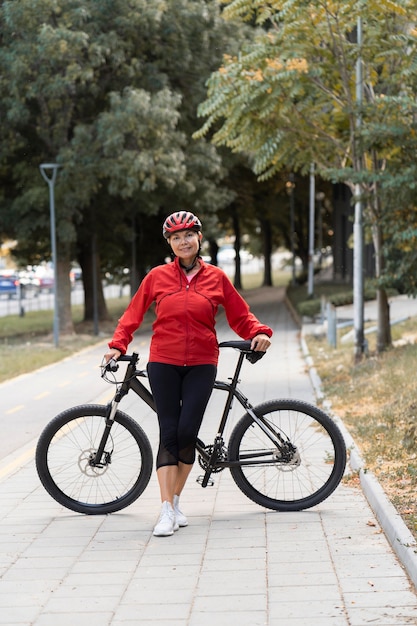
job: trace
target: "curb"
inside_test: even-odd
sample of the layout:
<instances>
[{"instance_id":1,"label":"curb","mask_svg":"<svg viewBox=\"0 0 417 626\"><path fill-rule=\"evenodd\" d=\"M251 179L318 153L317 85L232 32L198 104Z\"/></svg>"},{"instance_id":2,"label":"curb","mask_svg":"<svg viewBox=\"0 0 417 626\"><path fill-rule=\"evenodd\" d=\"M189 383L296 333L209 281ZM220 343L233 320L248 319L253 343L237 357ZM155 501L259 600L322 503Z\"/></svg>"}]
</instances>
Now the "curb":
<instances>
[{"instance_id":1,"label":"curb","mask_svg":"<svg viewBox=\"0 0 417 626\"><path fill-rule=\"evenodd\" d=\"M365 463L355 442L339 417L332 415L342 432L347 447L350 453L348 462L352 470L358 473L363 492L391 546L415 587L417 587L417 543L397 511L390 501L373 473L366 469ZM321 380L315 368L301 329L300 341L302 352L308 367L311 382L317 399L323 401L324 397L321 387Z\"/></svg>"}]
</instances>

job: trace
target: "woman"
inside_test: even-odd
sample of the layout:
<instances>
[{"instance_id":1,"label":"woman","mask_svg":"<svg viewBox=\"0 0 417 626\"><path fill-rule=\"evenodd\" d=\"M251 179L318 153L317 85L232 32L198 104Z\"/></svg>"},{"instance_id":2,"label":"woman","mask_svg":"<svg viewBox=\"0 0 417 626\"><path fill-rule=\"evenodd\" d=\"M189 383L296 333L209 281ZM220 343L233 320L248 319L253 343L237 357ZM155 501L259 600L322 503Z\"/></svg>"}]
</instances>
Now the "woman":
<instances>
[{"instance_id":1,"label":"woman","mask_svg":"<svg viewBox=\"0 0 417 626\"><path fill-rule=\"evenodd\" d=\"M179 211L168 216L163 226L163 235L172 249L175 262L153 268L144 279L119 322L109 346L110 350L105 356L106 360L117 358L125 352L150 305L156 302L156 319L154 323L147 370L159 420L160 439L156 465L162 505L159 519L152 533L156 536L170 536L181 526L187 526L188 522L179 505L179 498L195 460L195 444L204 413L211 394L216 374L219 349L215 329L215 318L219 305L224 307L229 325L242 339L252 339L252 350L265 352L270 345L271 329L260 323L222 270L204 262L200 255L202 233L200 220L191 212Z\"/></svg>"}]
</instances>

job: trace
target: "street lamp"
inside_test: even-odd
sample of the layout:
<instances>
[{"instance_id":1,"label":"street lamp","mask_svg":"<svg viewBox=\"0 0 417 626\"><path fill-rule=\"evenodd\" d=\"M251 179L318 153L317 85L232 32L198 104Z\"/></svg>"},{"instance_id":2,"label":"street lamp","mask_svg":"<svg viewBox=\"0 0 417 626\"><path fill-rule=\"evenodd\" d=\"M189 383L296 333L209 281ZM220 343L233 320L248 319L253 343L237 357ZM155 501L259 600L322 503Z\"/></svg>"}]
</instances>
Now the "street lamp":
<instances>
[{"instance_id":1,"label":"street lamp","mask_svg":"<svg viewBox=\"0 0 417 626\"><path fill-rule=\"evenodd\" d=\"M361 358L365 349L364 328L364 277L363 275L364 269L363 265L364 261L363 218L363 208L361 187L359 183L355 184L355 212L353 232L354 236L354 262L353 273L354 309L355 361L358 362ZM356 122L356 133L355 158L359 172L362 168L362 155L361 144L358 145L358 137L361 130L362 122L361 108L363 97L363 70L361 54L362 41L362 21L360 16L357 21L357 41L359 52L356 67L356 100L358 111Z\"/></svg>"},{"instance_id":2,"label":"street lamp","mask_svg":"<svg viewBox=\"0 0 417 626\"><path fill-rule=\"evenodd\" d=\"M39 166L42 176L49 186L50 208L50 223L51 241L52 259L54 275L53 296L54 294L54 311L53 326L54 344L57 348L59 344L59 316L57 290L57 264L56 241L55 210L54 189L58 168L62 166L55 163L44 163Z\"/></svg>"}]
</instances>

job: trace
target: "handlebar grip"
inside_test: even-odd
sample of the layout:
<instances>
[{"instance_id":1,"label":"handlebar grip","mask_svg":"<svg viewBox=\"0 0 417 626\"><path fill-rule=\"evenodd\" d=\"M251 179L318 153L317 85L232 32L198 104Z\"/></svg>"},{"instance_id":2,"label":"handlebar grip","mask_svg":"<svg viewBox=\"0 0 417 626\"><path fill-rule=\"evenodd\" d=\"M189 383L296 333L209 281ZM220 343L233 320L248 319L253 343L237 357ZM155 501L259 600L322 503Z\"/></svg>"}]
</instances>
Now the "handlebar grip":
<instances>
[{"instance_id":1,"label":"handlebar grip","mask_svg":"<svg viewBox=\"0 0 417 626\"><path fill-rule=\"evenodd\" d=\"M119 368L119 362L127 362L132 364L136 364L138 360L139 354L134 352L130 355L124 354L125 355L120 355L117 359L111 358L108 362L105 369L108 371L116 372Z\"/></svg>"},{"instance_id":2,"label":"handlebar grip","mask_svg":"<svg viewBox=\"0 0 417 626\"><path fill-rule=\"evenodd\" d=\"M106 365L105 369L108 371L114 372L118 371L119 367L119 366L116 360L112 358L111 358Z\"/></svg>"}]
</instances>

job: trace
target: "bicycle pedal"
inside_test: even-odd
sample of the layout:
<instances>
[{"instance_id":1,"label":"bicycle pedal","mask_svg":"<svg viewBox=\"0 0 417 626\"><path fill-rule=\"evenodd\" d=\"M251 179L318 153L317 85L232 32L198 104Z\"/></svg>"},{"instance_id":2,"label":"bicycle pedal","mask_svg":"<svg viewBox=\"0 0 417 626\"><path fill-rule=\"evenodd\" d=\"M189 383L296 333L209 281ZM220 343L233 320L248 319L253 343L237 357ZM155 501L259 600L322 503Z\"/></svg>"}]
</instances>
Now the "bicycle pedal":
<instances>
[{"instance_id":1,"label":"bicycle pedal","mask_svg":"<svg viewBox=\"0 0 417 626\"><path fill-rule=\"evenodd\" d=\"M201 485L203 484L204 476L205 475L199 475L196 480L197 483ZM214 486L214 480L210 478L207 483L207 486Z\"/></svg>"}]
</instances>

